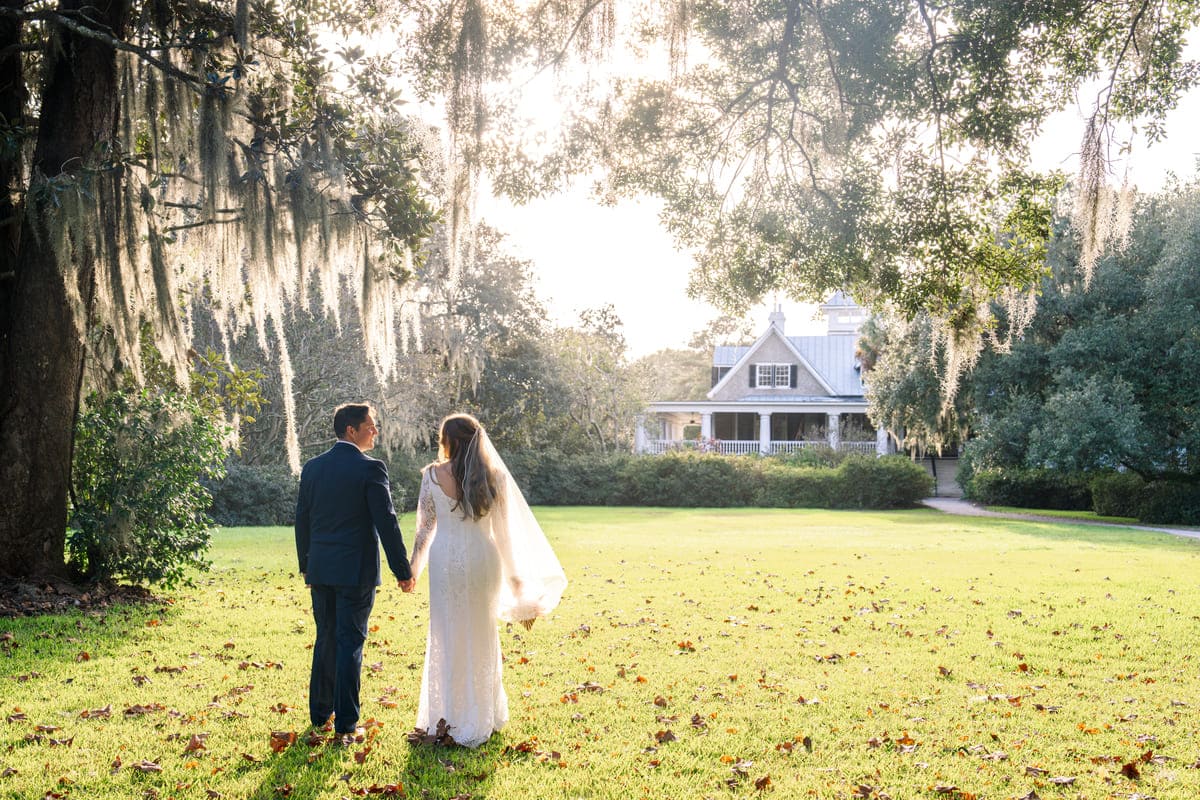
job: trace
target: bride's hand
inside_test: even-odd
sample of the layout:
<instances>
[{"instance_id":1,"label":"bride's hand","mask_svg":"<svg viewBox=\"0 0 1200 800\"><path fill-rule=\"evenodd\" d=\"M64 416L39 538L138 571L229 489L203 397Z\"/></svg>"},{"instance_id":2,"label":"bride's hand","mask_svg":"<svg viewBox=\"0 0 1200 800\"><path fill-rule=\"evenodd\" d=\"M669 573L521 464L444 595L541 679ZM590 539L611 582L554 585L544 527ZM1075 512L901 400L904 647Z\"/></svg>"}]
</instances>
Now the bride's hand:
<instances>
[{"instance_id":1,"label":"bride's hand","mask_svg":"<svg viewBox=\"0 0 1200 800\"><path fill-rule=\"evenodd\" d=\"M531 630L534 624L536 618L532 618L525 620L521 620L520 623L527 631Z\"/></svg>"}]
</instances>

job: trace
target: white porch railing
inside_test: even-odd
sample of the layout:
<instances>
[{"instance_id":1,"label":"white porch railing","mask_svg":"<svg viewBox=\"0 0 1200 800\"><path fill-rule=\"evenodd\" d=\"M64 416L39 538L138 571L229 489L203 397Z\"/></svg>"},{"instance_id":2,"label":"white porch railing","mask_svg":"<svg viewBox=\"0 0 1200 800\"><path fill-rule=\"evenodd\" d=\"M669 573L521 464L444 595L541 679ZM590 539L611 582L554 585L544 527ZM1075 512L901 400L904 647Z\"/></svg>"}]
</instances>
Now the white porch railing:
<instances>
[{"instance_id":1,"label":"white porch railing","mask_svg":"<svg viewBox=\"0 0 1200 800\"><path fill-rule=\"evenodd\" d=\"M824 448L830 447L828 441L822 440L784 440L780 441L771 441L770 446L772 453L791 453L807 449Z\"/></svg>"},{"instance_id":2,"label":"white porch railing","mask_svg":"<svg viewBox=\"0 0 1200 800\"><path fill-rule=\"evenodd\" d=\"M646 441L645 453L654 455L683 450L696 451L718 452L724 455L741 455L756 454L760 452L761 443L757 440L717 440L707 444L694 440L681 440L654 439ZM806 449L829 448L829 443L824 440L808 440L804 441L786 440L784 441L770 441L769 446L769 453L791 453ZM877 453L876 442L866 441L839 442L839 450L845 452L854 452L872 455Z\"/></svg>"}]
</instances>

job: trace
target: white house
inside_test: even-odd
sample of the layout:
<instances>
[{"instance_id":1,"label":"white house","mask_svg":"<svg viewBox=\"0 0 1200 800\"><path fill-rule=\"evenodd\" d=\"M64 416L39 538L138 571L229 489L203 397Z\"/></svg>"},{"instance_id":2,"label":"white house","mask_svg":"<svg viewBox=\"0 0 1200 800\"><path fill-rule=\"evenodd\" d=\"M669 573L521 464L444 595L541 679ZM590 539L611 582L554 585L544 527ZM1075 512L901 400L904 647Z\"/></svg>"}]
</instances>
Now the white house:
<instances>
[{"instance_id":1,"label":"white house","mask_svg":"<svg viewBox=\"0 0 1200 800\"><path fill-rule=\"evenodd\" d=\"M866 416L867 408L856 350L859 329L866 318L865 311L840 291L819 308L827 321L827 333L820 336L786 336L784 315L778 308L770 314L767 330L750 346L717 346L712 358L712 386L704 401L657 401L648 406L646 416L639 417L635 440L635 452L653 454L681 448L695 448L732 454L789 452L813 446L878 454L894 452L886 430L875 431ZM648 434L647 416L652 415L657 422Z\"/></svg>"}]
</instances>

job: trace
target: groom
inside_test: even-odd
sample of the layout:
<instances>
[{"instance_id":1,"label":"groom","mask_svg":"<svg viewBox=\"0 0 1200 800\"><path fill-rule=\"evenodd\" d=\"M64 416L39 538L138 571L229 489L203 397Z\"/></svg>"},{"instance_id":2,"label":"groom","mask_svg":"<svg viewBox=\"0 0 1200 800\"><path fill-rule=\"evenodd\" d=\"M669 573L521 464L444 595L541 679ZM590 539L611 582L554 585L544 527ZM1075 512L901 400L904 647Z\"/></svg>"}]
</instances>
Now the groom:
<instances>
[{"instance_id":1,"label":"groom","mask_svg":"<svg viewBox=\"0 0 1200 800\"><path fill-rule=\"evenodd\" d=\"M362 653L377 586L381 584L379 548L382 544L390 568L403 592L411 592L415 584L390 495L387 471L383 463L364 454L373 447L379 431L372 408L365 404L344 404L335 410L333 424L337 442L326 452L308 461L302 470L296 511L295 532L299 569L311 592L316 631L309 691L310 718L314 726L321 727L334 715L334 729L341 742L348 745L362 731L357 726L360 711L359 696Z\"/></svg>"}]
</instances>

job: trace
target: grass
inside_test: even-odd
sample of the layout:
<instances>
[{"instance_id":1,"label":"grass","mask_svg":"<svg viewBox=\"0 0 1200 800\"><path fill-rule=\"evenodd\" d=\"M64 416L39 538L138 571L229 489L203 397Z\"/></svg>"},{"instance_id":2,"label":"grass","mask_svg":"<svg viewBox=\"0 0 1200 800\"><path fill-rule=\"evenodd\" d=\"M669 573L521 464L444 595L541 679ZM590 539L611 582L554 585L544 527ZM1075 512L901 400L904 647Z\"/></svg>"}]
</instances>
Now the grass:
<instances>
[{"instance_id":1,"label":"grass","mask_svg":"<svg viewBox=\"0 0 1200 800\"><path fill-rule=\"evenodd\" d=\"M1073 519L1088 521L1106 522L1120 524L1140 524L1136 518L1130 517L1108 516L1098 514L1094 511L1050 509L1034 509L1021 507L999 506L986 506L986 510L1002 513L1009 513L1052 517L1067 520Z\"/></svg>"},{"instance_id":2,"label":"grass","mask_svg":"<svg viewBox=\"0 0 1200 800\"><path fill-rule=\"evenodd\" d=\"M1195 646L1200 607L1200 543L1154 533L1066 524L951 517L927 510L881 513L767 510L555 509L538 511L572 582L558 611L531 631L501 630L512 721L478 752L409 746L404 739L414 720L427 611L423 585L413 597L386 586L377 600L363 681L364 716L375 720L371 742L351 748L306 745L306 681L312 629L308 598L295 574L289 529L225 529L214 538L214 570L162 605L69 616L0 620L0 676L0 797L173 798L342 798L402 787L409 798L681 798L810 797L973 798L1196 798L1200 790L1200 706ZM301 741L274 754L271 731L296 732ZM157 711L127 717L135 704Z\"/></svg>"}]
</instances>

